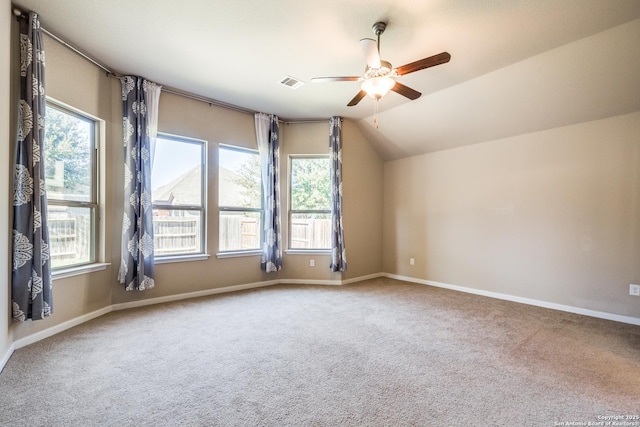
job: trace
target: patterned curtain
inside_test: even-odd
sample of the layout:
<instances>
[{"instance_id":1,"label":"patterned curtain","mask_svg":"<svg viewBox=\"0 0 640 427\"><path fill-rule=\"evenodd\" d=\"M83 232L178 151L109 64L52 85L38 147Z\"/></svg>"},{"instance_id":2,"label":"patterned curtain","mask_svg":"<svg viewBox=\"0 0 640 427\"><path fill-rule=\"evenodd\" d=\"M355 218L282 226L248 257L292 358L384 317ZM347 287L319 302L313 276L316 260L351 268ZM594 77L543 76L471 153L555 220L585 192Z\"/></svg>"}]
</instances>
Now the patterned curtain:
<instances>
[{"instance_id":1,"label":"patterned curtain","mask_svg":"<svg viewBox=\"0 0 640 427\"><path fill-rule=\"evenodd\" d=\"M121 78L123 107L124 181L124 211L122 227L122 258L118 278L127 290L146 290L154 287L154 252L153 219L151 185L151 170L152 152L149 134L156 135L157 129L149 129L149 124L157 124L157 118L150 118L149 113L157 112L158 96L154 96L161 87L137 76L125 76Z\"/></svg>"},{"instance_id":2,"label":"patterned curtain","mask_svg":"<svg viewBox=\"0 0 640 427\"><path fill-rule=\"evenodd\" d=\"M53 311L49 237L47 221L47 202L45 186L45 166L41 157L45 123L45 81L44 77L45 55L38 15L32 12L27 17L20 17L20 96L19 100L17 142L13 181L13 245L12 296L13 318L18 321L39 320L51 315Z\"/></svg>"},{"instance_id":3,"label":"patterned curtain","mask_svg":"<svg viewBox=\"0 0 640 427\"><path fill-rule=\"evenodd\" d=\"M342 205L342 160L341 117L334 116L330 120L330 151L331 169L330 174L331 196L331 209L332 225L331 236L332 242L331 265L330 264L331 271L337 272L338 271L343 272L347 270L346 254L344 240Z\"/></svg>"},{"instance_id":4,"label":"patterned curtain","mask_svg":"<svg viewBox=\"0 0 640 427\"><path fill-rule=\"evenodd\" d=\"M282 268L281 226L280 217L280 203L279 133L278 116L259 113L255 115L256 134L261 164L263 191L264 223L263 230L263 245L261 263L261 269L267 272L276 272Z\"/></svg>"}]
</instances>

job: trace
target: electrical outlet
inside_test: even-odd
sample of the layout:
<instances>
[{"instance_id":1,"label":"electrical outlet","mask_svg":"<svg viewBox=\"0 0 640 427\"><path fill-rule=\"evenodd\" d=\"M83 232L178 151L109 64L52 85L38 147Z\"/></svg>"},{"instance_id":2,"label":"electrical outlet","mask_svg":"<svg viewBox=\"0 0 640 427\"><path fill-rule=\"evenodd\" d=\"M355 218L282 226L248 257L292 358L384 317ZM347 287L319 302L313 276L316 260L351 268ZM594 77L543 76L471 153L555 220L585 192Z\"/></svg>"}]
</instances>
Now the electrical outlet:
<instances>
[{"instance_id":1,"label":"electrical outlet","mask_svg":"<svg viewBox=\"0 0 640 427\"><path fill-rule=\"evenodd\" d=\"M310 259L309 262L309 266L311 267L315 267L315 261L314 259Z\"/></svg>"},{"instance_id":2,"label":"electrical outlet","mask_svg":"<svg viewBox=\"0 0 640 427\"><path fill-rule=\"evenodd\" d=\"M640 296L640 285L634 284L630 284L629 287L629 295L636 296Z\"/></svg>"},{"instance_id":3,"label":"electrical outlet","mask_svg":"<svg viewBox=\"0 0 640 427\"><path fill-rule=\"evenodd\" d=\"M415 260L414 258L410 258L410 265L413 265L411 266L415 265Z\"/></svg>"}]
</instances>

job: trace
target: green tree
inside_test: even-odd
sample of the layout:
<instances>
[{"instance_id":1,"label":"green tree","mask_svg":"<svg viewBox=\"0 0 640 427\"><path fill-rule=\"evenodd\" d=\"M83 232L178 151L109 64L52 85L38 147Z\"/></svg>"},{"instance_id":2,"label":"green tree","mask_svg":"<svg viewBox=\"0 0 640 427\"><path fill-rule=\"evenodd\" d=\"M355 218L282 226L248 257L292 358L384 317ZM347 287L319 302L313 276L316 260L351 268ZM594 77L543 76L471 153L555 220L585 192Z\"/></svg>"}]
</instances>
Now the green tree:
<instances>
[{"instance_id":1,"label":"green tree","mask_svg":"<svg viewBox=\"0 0 640 427\"><path fill-rule=\"evenodd\" d=\"M328 158L296 158L292 163L291 180L292 194L291 207L296 210L318 210L329 209L331 197L330 190L330 175L329 177L330 166Z\"/></svg>"},{"instance_id":2,"label":"green tree","mask_svg":"<svg viewBox=\"0 0 640 427\"><path fill-rule=\"evenodd\" d=\"M90 143L91 124L85 120L51 107L47 107L45 126L45 140L42 148L48 189L58 192L62 192L66 195L76 196L87 195L91 187L91 166Z\"/></svg>"}]
</instances>

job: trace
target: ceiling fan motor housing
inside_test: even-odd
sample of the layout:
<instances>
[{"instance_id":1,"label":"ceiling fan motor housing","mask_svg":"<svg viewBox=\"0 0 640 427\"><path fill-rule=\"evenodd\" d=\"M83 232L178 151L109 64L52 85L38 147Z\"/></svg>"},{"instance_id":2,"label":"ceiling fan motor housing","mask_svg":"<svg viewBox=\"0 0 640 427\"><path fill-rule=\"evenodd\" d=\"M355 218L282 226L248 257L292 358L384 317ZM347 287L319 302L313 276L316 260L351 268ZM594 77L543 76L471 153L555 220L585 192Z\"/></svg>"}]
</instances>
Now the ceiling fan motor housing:
<instances>
[{"instance_id":1,"label":"ceiling fan motor housing","mask_svg":"<svg viewBox=\"0 0 640 427\"><path fill-rule=\"evenodd\" d=\"M380 68L372 68L368 66L365 68L364 77L366 79L377 77L385 77L383 76L393 77L392 73L393 69L392 65L388 61L380 60L381 65Z\"/></svg>"}]
</instances>

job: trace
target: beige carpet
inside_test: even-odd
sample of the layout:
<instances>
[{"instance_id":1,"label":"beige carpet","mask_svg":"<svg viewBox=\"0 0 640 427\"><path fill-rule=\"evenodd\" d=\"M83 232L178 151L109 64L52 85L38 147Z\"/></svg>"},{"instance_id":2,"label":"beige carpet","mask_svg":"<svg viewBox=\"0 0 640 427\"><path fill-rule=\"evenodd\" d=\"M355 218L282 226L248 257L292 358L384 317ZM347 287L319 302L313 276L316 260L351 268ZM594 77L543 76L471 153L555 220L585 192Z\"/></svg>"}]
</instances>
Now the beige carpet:
<instances>
[{"instance_id":1,"label":"beige carpet","mask_svg":"<svg viewBox=\"0 0 640 427\"><path fill-rule=\"evenodd\" d=\"M591 318L388 279L377 279L342 287L280 286L112 313L15 352L0 376L0 426L361 426L420 426L469 425L552 426L565 422L595 423L607 416L640 414L640 327Z\"/></svg>"}]
</instances>

